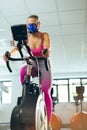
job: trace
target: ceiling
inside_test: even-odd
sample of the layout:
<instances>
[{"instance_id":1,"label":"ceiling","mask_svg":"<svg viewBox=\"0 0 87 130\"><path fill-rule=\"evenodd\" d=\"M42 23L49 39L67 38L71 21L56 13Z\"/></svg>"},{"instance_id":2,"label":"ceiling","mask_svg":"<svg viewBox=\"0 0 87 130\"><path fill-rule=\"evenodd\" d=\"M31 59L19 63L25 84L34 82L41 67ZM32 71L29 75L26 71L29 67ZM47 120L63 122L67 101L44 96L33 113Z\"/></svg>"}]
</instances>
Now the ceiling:
<instances>
[{"instance_id":1,"label":"ceiling","mask_svg":"<svg viewBox=\"0 0 87 130\"><path fill-rule=\"evenodd\" d=\"M53 73L64 73L83 72L87 73L87 0L14 0L0 0L0 71L4 70L3 71L5 75L6 70L9 73L6 67L2 57L3 53L7 50L11 50L13 46L10 46L10 41L12 38L10 26L13 25L26 23L27 17L32 14L37 14L40 18L41 26L40 31L44 31L49 33L51 42L51 60ZM17 65L16 67L20 65L15 63Z\"/></svg>"}]
</instances>

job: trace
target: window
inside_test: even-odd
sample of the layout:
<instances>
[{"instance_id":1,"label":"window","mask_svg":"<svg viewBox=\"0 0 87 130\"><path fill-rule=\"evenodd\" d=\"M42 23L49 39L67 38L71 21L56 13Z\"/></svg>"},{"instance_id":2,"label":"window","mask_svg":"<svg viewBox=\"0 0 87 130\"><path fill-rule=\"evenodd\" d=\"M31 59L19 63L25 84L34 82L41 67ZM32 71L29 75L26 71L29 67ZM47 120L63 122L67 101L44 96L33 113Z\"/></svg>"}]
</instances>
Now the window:
<instances>
[{"instance_id":1,"label":"window","mask_svg":"<svg viewBox=\"0 0 87 130\"><path fill-rule=\"evenodd\" d=\"M51 96L55 97L58 96L57 89L58 88L57 85L57 81L54 80L53 83L53 87L52 85L53 91L53 95Z\"/></svg>"},{"instance_id":2,"label":"window","mask_svg":"<svg viewBox=\"0 0 87 130\"><path fill-rule=\"evenodd\" d=\"M77 95L76 88L77 87L84 86L83 101L87 101L87 78L69 78L65 79L55 79L54 78L53 83L56 87L55 91L55 95L59 96L58 97L58 101L59 103L62 102L75 102L74 97L75 96Z\"/></svg>"},{"instance_id":3,"label":"window","mask_svg":"<svg viewBox=\"0 0 87 130\"><path fill-rule=\"evenodd\" d=\"M68 102L68 89L67 84L68 86L68 80L58 80L58 90L59 102Z\"/></svg>"},{"instance_id":4,"label":"window","mask_svg":"<svg viewBox=\"0 0 87 130\"><path fill-rule=\"evenodd\" d=\"M7 102L7 104L11 103L11 96L12 82L10 81L0 81L0 101L2 104L6 104Z\"/></svg>"}]
</instances>

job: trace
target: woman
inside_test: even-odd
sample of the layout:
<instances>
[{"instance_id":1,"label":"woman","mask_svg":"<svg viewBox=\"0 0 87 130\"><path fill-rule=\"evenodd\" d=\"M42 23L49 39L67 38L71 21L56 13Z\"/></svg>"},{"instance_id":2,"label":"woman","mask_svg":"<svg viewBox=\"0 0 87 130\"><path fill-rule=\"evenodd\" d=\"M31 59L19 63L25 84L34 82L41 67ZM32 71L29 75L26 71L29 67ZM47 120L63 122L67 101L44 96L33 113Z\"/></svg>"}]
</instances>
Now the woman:
<instances>
[{"instance_id":1,"label":"woman","mask_svg":"<svg viewBox=\"0 0 87 130\"><path fill-rule=\"evenodd\" d=\"M32 15L28 17L27 22L27 26L28 36L27 43L30 48L33 55L38 58L39 57L47 58L48 70L47 70L44 62L44 58L43 60L38 60L40 73L41 73L40 76L40 82L41 88L44 93L44 100L46 105L47 111L47 115L49 123L50 126L50 122L52 113L52 101L50 93L52 80L51 70L49 58L50 54L50 41L48 33L44 33L39 31L40 24L39 19L37 15ZM26 67L25 65L22 69L21 67L20 74L20 79L23 86L24 80L24 78L26 74ZM17 50L17 46L16 48L10 52L11 56L14 51L15 50ZM44 49L47 49L47 52L45 54L43 53ZM33 66L33 67L37 69L36 67L37 67L35 63ZM4 57L5 61L7 60L5 56ZM49 128L50 130L50 127Z\"/></svg>"}]
</instances>

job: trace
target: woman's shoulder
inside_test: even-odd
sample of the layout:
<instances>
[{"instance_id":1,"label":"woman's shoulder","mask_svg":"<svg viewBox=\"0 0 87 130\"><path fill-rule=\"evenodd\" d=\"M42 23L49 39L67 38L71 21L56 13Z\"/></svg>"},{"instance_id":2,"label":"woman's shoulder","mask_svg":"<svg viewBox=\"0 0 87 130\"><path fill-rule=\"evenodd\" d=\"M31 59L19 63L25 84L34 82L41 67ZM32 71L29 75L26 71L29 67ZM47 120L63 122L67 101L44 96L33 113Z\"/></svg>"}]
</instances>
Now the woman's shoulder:
<instances>
[{"instance_id":1,"label":"woman's shoulder","mask_svg":"<svg viewBox=\"0 0 87 130\"><path fill-rule=\"evenodd\" d=\"M39 32L43 35L50 35L46 32Z\"/></svg>"},{"instance_id":2,"label":"woman's shoulder","mask_svg":"<svg viewBox=\"0 0 87 130\"><path fill-rule=\"evenodd\" d=\"M49 37L49 34L46 32L40 32L44 40L45 37Z\"/></svg>"}]
</instances>

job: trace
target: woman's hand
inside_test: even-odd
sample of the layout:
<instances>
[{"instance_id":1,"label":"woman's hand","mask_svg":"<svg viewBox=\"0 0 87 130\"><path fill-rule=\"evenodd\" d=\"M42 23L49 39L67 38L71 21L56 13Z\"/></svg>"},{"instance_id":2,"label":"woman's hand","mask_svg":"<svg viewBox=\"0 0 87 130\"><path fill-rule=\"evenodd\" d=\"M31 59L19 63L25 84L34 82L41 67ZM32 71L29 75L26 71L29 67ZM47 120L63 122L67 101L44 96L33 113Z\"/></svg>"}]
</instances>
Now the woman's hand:
<instances>
[{"instance_id":1,"label":"woman's hand","mask_svg":"<svg viewBox=\"0 0 87 130\"><path fill-rule=\"evenodd\" d=\"M6 57L4 53L3 57L4 61L8 61L8 57L7 56Z\"/></svg>"},{"instance_id":2,"label":"woman's hand","mask_svg":"<svg viewBox=\"0 0 87 130\"><path fill-rule=\"evenodd\" d=\"M49 57L49 53L48 49L44 49L42 52L42 56L45 58L48 58Z\"/></svg>"},{"instance_id":3,"label":"woman's hand","mask_svg":"<svg viewBox=\"0 0 87 130\"><path fill-rule=\"evenodd\" d=\"M9 50L8 52L7 50L3 56L4 61L8 61L10 56Z\"/></svg>"}]
</instances>

